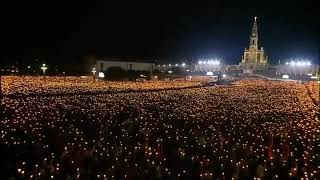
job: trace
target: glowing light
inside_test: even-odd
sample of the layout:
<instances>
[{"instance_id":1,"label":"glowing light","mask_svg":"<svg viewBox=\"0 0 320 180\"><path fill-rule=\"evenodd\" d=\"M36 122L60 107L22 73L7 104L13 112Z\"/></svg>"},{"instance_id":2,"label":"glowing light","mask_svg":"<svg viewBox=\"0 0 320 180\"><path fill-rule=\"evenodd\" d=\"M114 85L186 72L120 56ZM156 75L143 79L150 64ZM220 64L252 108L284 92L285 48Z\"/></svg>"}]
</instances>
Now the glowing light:
<instances>
[{"instance_id":1,"label":"glowing light","mask_svg":"<svg viewBox=\"0 0 320 180\"><path fill-rule=\"evenodd\" d=\"M213 75L213 72L207 72L206 75L211 76Z\"/></svg>"},{"instance_id":2,"label":"glowing light","mask_svg":"<svg viewBox=\"0 0 320 180\"><path fill-rule=\"evenodd\" d=\"M104 78L105 76L106 75L102 72L99 72L98 75L99 78Z\"/></svg>"},{"instance_id":3,"label":"glowing light","mask_svg":"<svg viewBox=\"0 0 320 180\"><path fill-rule=\"evenodd\" d=\"M295 66L296 64L296 62L292 61L290 63L291 66Z\"/></svg>"},{"instance_id":4,"label":"glowing light","mask_svg":"<svg viewBox=\"0 0 320 180\"><path fill-rule=\"evenodd\" d=\"M92 70L93 75L95 75L96 71L95 67L93 67Z\"/></svg>"},{"instance_id":5,"label":"glowing light","mask_svg":"<svg viewBox=\"0 0 320 180\"><path fill-rule=\"evenodd\" d=\"M220 61L218 60L209 59L207 60L199 60L198 63L200 65L204 64L205 65L220 65Z\"/></svg>"},{"instance_id":6,"label":"glowing light","mask_svg":"<svg viewBox=\"0 0 320 180\"><path fill-rule=\"evenodd\" d=\"M43 74L45 77L45 73L48 68L47 68L46 64L43 64L41 68L43 70Z\"/></svg>"},{"instance_id":7,"label":"glowing light","mask_svg":"<svg viewBox=\"0 0 320 180\"><path fill-rule=\"evenodd\" d=\"M285 79L289 79L289 75L283 75L282 78Z\"/></svg>"},{"instance_id":8,"label":"glowing light","mask_svg":"<svg viewBox=\"0 0 320 180\"><path fill-rule=\"evenodd\" d=\"M286 65L295 66L301 67L304 66L311 66L312 65L310 61L289 61L291 62L286 62Z\"/></svg>"},{"instance_id":9,"label":"glowing light","mask_svg":"<svg viewBox=\"0 0 320 180\"><path fill-rule=\"evenodd\" d=\"M181 66L183 67L187 64L184 63L182 63Z\"/></svg>"}]
</instances>

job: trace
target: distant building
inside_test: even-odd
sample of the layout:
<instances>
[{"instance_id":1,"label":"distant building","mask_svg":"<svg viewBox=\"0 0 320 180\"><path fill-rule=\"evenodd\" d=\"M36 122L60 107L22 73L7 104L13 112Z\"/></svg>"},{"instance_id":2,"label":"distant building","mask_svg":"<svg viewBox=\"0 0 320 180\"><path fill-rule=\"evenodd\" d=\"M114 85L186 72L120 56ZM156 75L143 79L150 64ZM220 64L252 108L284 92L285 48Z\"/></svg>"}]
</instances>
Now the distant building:
<instances>
[{"instance_id":1,"label":"distant building","mask_svg":"<svg viewBox=\"0 0 320 180\"><path fill-rule=\"evenodd\" d=\"M184 64L186 63L178 64L166 64L158 65L157 64L156 69L164 73L166 73L170 72L174 74L176 73L183 74L198 74L196 73L204 74L207 72L220 72L225 70L225 65L221 65L219 60L219 64L213 62L212 64L210 61L210 60L206 62L204 60L203 63L194 63Z\"/></svg>"},{"instance_id":2,"label":"distant building","mask_svg":"<svg viewBox=\"0 0 320 180\"><path fill-rule=\"evenodd\" d=\"M168 73L166 72L170 71L174 74L178 72L180 73L186 71L193 71L193 66L192 64L180 63L172 64L168 63L170 64L158 64L156 67L156 69L164 73Z\"/></svg>"},{"instance_id":3,"label":"distant building","mask_svg":"<svg viewBox=\"0 0 320 180\"><path fill-rule=\"evenodd\" d=\"M144 71L153 72L155 68L155 63L151 61L142 60L132 59L110 59L106 58L108 59L100 59L96 61L96 71L99 72L104 72L108 70L108 68L113 67L119 67L126 71L130 70L137 71Z\"/></svg>"},{"instance_id":4,"label":"distant building","mask_svg":"<svg viewBox=\"0 0 320 180\"><path fill-rule=\"evenodd\" d=\"M319 71L320 67L319 65L309 64L311 65L298 65L286 64L282 64L284 65L280 65L276 66L276 74L281 75L285 74L290 75L317 75Z\"/></svg>"},{"instance_id":5,"label":"distant building","mask_svg":"<svg viewBox=\"0 0 320 180\"><path fill-rule=\"evenodd\" d=\"M200 63L194 65L193 68L195 72L220 72L224 70L224 66L220 64L220 61L219 64L207 63L202 63L198 64Z\"/></svg>"},{"instance_id":6,"label":"distant building","mask_svg":"<svg viewBox=\"0 0 320 180\"><path fill-rule=\"evenodd\" d=\"M267 65L268 58L265 54L263 47L262 46L259 50L258 41L258 32L257 17L255 17L254 23L252 29L250 37L250 43L249 48L247 48L245 49L243 54L242 59L239 65L240 65L240 69L242 69L244 73L250 73L250 74L255 70L262 70L266 68L266 63Z\"/></svg>"}]
</instances>

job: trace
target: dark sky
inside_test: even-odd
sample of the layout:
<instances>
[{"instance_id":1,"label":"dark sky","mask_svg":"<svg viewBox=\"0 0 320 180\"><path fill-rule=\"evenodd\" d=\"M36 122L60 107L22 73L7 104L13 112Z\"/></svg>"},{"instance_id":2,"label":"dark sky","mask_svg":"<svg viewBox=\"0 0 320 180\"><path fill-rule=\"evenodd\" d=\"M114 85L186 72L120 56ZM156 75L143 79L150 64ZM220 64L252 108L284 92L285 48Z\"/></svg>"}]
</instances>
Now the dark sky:
<instances>
[{"instance_id":1,"label":"dark sky","mask_svg":"<svg viewBox=\"0 0 320 180\"><path fill-rule=\"evenodd\" d=\"M176 57L180 58L215 57L223 58L226 63L236 63L240 60L243 49L248 46L249 36L254 16L258 16L259 33L260 41L274 63L280 59L292 57L302 57L314 59L319 55L320 39L320 16L318 8L314 1L283 1L279 0L275 1L244 1L240 0L230 1L223 0L217 1L213 0L209 1L152 1L144 2L135 0L114 2L110 0L100 1L89 0L85 3L81 1L7 1L1 3L0 40L1 44L0 57L2 62L11 63L18 60L23 63L34 58L38 58L49 63L61 63L76 62L82 57L90 54L100 56L123 56L157 58L169 58Z\"/></svg>"}]
</instances>

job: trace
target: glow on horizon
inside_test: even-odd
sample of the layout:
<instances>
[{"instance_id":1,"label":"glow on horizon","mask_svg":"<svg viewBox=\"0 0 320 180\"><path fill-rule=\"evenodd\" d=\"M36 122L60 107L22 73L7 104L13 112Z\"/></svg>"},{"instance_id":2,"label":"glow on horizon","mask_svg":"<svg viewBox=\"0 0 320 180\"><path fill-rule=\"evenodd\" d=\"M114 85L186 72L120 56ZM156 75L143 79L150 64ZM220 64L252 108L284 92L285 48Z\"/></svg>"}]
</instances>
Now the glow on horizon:
<instances>
[{"instance_id":1,"label":"glow on horizon","mask_svg":"<svg viewBox=\"0 0 320 180\"><path fill-rule=\"evenodd\" d=\"M206 60L199 60L198 63L200 65L204 64L207 65L220 65L220 61L215 59L216 60L210 59Z\"/></svg>"},{"instance_id":2,"label":"glow on horizon","mask_svg":"<svg viewBox=\"0 0 320 180\"><path fill-rule=\"evenodd\" d=\"M294 66L300 66L298 67L305 66L311 66L312 65L310 61L292 61L284 63L287 65Z\"/></svg>"}]
</instances>

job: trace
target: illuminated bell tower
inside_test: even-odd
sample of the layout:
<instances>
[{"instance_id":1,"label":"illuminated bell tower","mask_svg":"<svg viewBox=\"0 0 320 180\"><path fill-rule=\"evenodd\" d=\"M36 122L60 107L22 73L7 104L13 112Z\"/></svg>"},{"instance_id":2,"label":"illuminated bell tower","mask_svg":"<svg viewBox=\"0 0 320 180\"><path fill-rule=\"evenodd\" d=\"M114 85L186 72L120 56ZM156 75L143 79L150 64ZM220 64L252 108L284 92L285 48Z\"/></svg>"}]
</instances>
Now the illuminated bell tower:
<instances>
[{"instance_id":1,"label":"illuminated bell tower","mask_svg":"<svg viewBox=\"0 0 320 180\"><path fill-rule=\"evenodd\" d=\"M244 53L242 57L242 60L240 64L241 65L247 69L261 69L267 62L267 56L265 56L264 50L262 46L259 50L258 41L258 31L257 16L256 18L255 16L253 25L250 36L249 48L245 48Z\"/></svg>"},{"instance_id":2,"label":"illuminated bell tower","mask_svg":"<svg viewBox=\"0 0 320 180\"><path fill-rule=\"evenodd\" d=\"M255 17L254 24L252 28L252 30L250 38L250 49L257 50L258 50L258 30L257 21L257 17Z\"/></svg>"}]
</instances>

